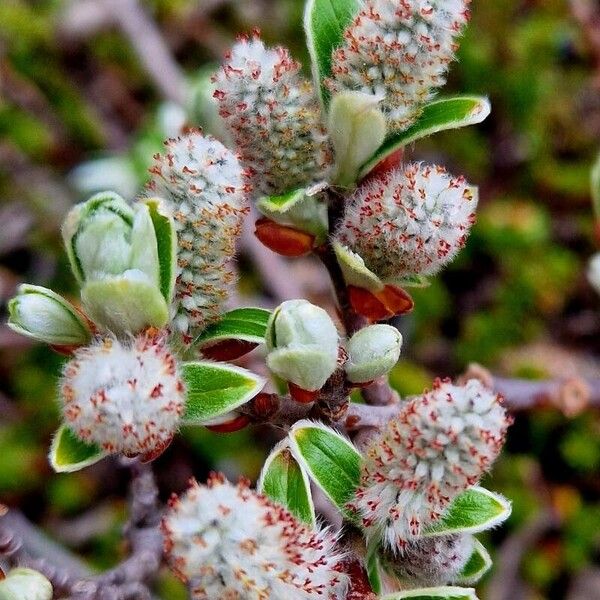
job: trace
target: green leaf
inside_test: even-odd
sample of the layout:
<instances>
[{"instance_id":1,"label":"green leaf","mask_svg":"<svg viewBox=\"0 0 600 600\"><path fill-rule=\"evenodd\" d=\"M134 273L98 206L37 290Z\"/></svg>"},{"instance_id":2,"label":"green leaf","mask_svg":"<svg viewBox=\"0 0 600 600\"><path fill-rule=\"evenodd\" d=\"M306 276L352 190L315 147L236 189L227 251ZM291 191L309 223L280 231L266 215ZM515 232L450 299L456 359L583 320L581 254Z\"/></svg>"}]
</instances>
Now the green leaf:
<instances>
[{"instance_id":1,"label":"green leaf","mask_svg":"<svg viewBox=\"0 0 600 600\"><path fill-rule=\"evenodd\" d=\"M591 174L591 190L592 202L595 216L597 220L600 220L600 155L598 158L592 169Z\"/></svg>"},{"instance_id":2,"label":"green leaf","mask_svg":"<svg viewBox=\"0 0 600 600\"><path fill-rule=\"evenodd\" d=\"M477 600L475 590L471 588L465 588L450 586L444 586L440 587L415 589L391 594L382 597L381 600L402 600L406 599L417 600Z\"/></svg>"},{"instance_id":3,"label":"green leaf","mask_svg":"<svg viewBox=\"0 0 600 600\"><path fill-rule=\"evenodd\" d=\"M258 490L285 507L295 516L302 521L314 526L316 522L315 512L310 489L310 484L305 469L301 467L292 454L287 439L275 447L266 460L257 485Z\"/></svg>"},{"instance_id":4,"label":"green leaf","mask_svg":"<svg viewBox=\"0 0 600 600\"><path fill-rule=\"evenodd\" d=\"M306 188L299 188L277 196L269 196L261 197L258 202L258 207L261 213L263 208L268 212L264 215L269 217L273 214L285 213L295 206L297 203L302 201L306 194Z\"/></svg>"},{"instance_id":5,"label":"green leaf","mask_svg":"<svg viewBox=\"0 0 600 600\"><path fill-rule=\"evenodd\" d=\"M509 501L499 495L480 487L472 487L461 494L451 503L445 515L424 533L425 536L446 535L453 533L477 533L491 528L498 525L507 519L511 513L511 505Z\"/></svg>"},{"instance_id":6,"label":"green leaf","mask_svg":"<svg viewBox=\"0 0 600 600\"><path fill-rule=\"evenodd\" d=\"M484 546L478 540L474 540L475 545L474 546L473 552L459 576L456 582L463 585L472 585L477 583L480 579L492 566L492 561L489 554Z\"/></svg>"},{"instance_id":7,"label":"green leaf","mask_svg":"<svg viewBox=\"0 0 600 600\"><path fill-rule=\"evenodd\" d=\"M359 484L362 456L350 442L336 431L319 423L304 420L296 423L290 431L289 436L291 449L298 462L305 468L309 475L335 505L350 518L346 505L352 499Z\"/></svg>"},{"instance_id":8,"label":"green leaf","mask_svg":"<svg viewBox=\"0 0 600 600\"><path fill-rule=\"evenodd\" d=\"M378 276L367 268L362 257L334 239L333 247L346 284L363 288L373 292L378 292L384 290L384 284L378 277Z\"/></svg>"},{"instance_id":9,"label":"green leaf","mask_svg":"<svg viewBox=\"0 0 600 600\"><path fill-rule=\"evenodd\" d=\"M380 148L386 137L387 127L385 118L379 107L380 98L372 94L355 91L344 91L335 95L332 99L329 112L328 129L335 156L335 170L331 177L332 184L340 187L351 188L355 186L362 164L371 157L376 150Z\"/></svg>"},{"instance_id":10,"label":"green leaf","mask_svg":"<svg viewBox=\"0 0 600 600\"><path fill-rule=\"evenodd\" d=\"M377 547L375 544L367 553L366 562L366 569L369 583L374 593L381 594L383 588L381 578L379 561Z\"/></svg>"},{"instance_id":11,"label":"green leaf","mask_svg":"<svg viewBox=\"0 0 600 600\"><path fill-rule=\"evenodd\" d=\"M365 176L380 162L394 152L410 143L434 133L480 123L490 114L491 108L487 98L475 96L459 96L459 97L436 100L424 106L420 118L406 130L390 134L371 159L364 164L360 172L360 179Z\"/></svg>"},{"instance_id":12,"label":"green leaf","mask_svg":"<svg viewBox=\"0 0 600 600\"><path fill-rule=\"evenodd\" d=\"M194 342L201 346L203 346L230 339L242 340L258 344L264 344L267 324L272 312L265 309L257 308L239 308L223 314L219 321L207 327Z\"/></svg>"},{"instance_id":13,"label":"green leaf","mask_svg":"<svg viewBox=\"0 0 600 600\"><path fill-rule=\"evenodd\" d=\"M305 10L304 23L308 47L311 58L313 75L315 83L315 87L319 92L320 98L325 107L328 103L330 95L327 89L323 85L323 80L331 74L332 54L335 49L342 45L344 32L358 12L361 4L360 0L308 0Z\"/></svg>"},{"instance_id":14,"label":"green leaf","mask_svg":"<svg viewBox=\"0 0 600 600\"><path fill-rule=\"evenodd\" d=\"M56 433L51 445L49 456L49 460L54 470L59 473L77 471L97 462L106 456L106 453L100 448L94 444L88 444L82 441L74 434L70 428L63 424Z\"/></svg>"},{"instance_id":15,"label":"green leaf","mask_svg":"<svg viewBox=\"0 0 600 600\"><path fill-rule=\"evenodd\" d=\"M327 186L321 183L308 188L299 188L278 196L266 196L259 199L256 205L261 214L282 225L290 226L315 236L315 243L320 244L326 239L329 229L327 210L327 204L319 199L320 192Z\"/></svg>"},{"instance_id":16,"label":"green leaf","mask_svg":"<svg viewBox=\"0 0 600 600\"><path fill-rule=\"evenodd\" d=\"M197 361L184 363L181 368L183 377L186 387L186 409L183 419L184 423L189 425L200 424L225 414L246 403L260 392L266 383L265 379L245 369L228 364Z\"/></svg>"},{"instance_id":17,"label":"green leaf","mask_svg":"<svg viewBox=\"0 0 600 600\"><path fill-rule=\"evenodd\" d=\"M422 275L415 274L413 275L408 275L401 278L397 278L389 281L391 283L400 287L409 287L422 288L429 287L431 283L428 278Z\"/></svg>"},{"instance_id":18,"label":"green leaf","mask_svg":"<svg viewBox=\"0 0 600 600\"><path fill-rule=\"evenodd\" d=\"M159 262L160 284L160 290L167 303L171 303L174 291L176 276L177 236L172 218L161 212L160 199L152 198L144 201L148 207L151 219L154 226L157 244Z\"/></svg>"}]
</instances>

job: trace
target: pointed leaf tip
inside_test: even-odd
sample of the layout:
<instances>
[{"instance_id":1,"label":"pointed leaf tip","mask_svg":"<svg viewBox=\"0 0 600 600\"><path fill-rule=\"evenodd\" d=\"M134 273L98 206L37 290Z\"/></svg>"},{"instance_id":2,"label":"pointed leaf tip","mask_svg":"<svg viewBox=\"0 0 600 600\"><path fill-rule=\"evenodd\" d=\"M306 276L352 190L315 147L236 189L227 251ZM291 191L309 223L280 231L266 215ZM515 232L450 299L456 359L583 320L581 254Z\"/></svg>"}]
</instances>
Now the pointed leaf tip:
<instances>
[{"instance_id":1,"label":"pointed leaf tip","mask_svg":"<svg viewBox=\"0 0 600 600\"><path fill-rule=\"evenodd\" d=\"M51 445L49 456L50 464L57 473L66 473L78 471L97 462L106 456L106 453L100 448L94 444L88 444L79 439L64 423L57 431Z\"/></svg>"},{"instance_id":2,"label":"pointed leaf tip","mask_svg":"<svg viewBox=\"0 0 600 600\"><path fill-rule=\"evenodd\" d=\"M287 438L275 447L265 462L257 486L258 490L285 507L295 516L304 522L314 526L316 522L315 512L310 489L310 485L306 471L292 455Z\"/></svg>"},{"instance_id":3,"label":"pointed leaf tip","mask_svg":"<svg viewBox=\"0 0 600 600\"><path fill-rule=\"evenodd\" d=\"M446 535L454 533L476 533L490 529L504 522L511 515L511 505L509 501L500 495L483 488L476 486L467 490L453 500L443 517L428 529L423 535L428 536Z\"/></svg>"},{"instance_id":4,"label":"pointed leaf tip","mask_svg":"<svg viewBox=\"0 0 600 600\"><path fill-rule=\"evenodd\" d=\"M384 142L371 158L361 167L360 178L364 177L382 161L399 149L417 140L442 131L459 128L480 123L491 113L491 106L487 98L476 96L460 96L452 98L442 98L425 105L419 119L406 130L394 133L390 133Z\"/></svg>"},{"instance_id":5,"label":"pointed leaf tip","mask_svg":"<svg viewBox=\"0 0 600 600\"><path fill-rule=\"evenodd\" d=\"M297 461L304 467L311 478L340 510L351 517L346 505L353 498L360 481L360 472L362 457L358 451L349 441L336 431L322 424L304 420L296 423L289 432L290 446L293 454Z\"/></svg>"},{"instance_id":6,"label":"pointed leaf tip","mask_svg":"<svg viewBox=\"0 0 600 600\"><path fill-rule=\"evenodd\" d=\"M456 583L464 585L471 585L475 584L488 572L492 565L492 560L487 550L479 540L474 540L474 547L471 556L456 581Z\"/></svg>"},{"instance_id":7,"label":"pointed leaf tip","mask_svg":"<svg viewBox=\"0 0 600 600\"><path fill-rule=\"evenodd\" d=\"M186 409L183 419L183 424L193 425L205 422L225 414L241 406L250 400L260 392L266 383L264 378L246 369L225 363L214 363L206 361L187 362L182 365L182 374L186 387Z\"/></svg>"}]
</instances>

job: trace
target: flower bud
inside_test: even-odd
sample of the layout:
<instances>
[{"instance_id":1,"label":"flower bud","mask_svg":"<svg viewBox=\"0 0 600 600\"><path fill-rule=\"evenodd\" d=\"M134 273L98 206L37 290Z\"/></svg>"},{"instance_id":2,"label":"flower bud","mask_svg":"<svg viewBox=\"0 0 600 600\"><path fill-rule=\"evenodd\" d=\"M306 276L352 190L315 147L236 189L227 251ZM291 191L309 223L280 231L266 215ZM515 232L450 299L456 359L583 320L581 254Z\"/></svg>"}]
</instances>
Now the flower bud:
<instances>
[{"instance_id":1,"label":"flower bud","mask_svg":"<svg viewBox=\"0 0 600 600\"><path fill-rule=\"evenodd\" d=\"M114 193L101 193L71 209L63 227L63 236L73 271L82 286L82 304L92 320L103 328L117 332L126 331L134 333L148 326L163 327L168 319L167 303L160 290L160 267L156 235L148 207L141 202L132 207Z\"/></svg>"},{"instance_id":2,"label":"flower bud","mask_svg":"<svg viewBox=\"0 0 600 600\"><path fill-rule=\"evenodd\" d=\"M45 576L35 570L27 568L15 568L9 572L6 578L0 582L0 600L52 600L53 596L53 589L51 584Z\"/></svg>"},{"instance_id":3,"label":"flower bud","mask_svg":"<svg viewBox=\"0 0 600 600\"><path fill-rule=\"evenodd\" d=\"M310 391L319 390L336 369L338 352L338 335L335 325L325 310L312 304L305 300L291 300L283 303L275 310L268 323L266 337L268 351L267 364L274 373L303 390Z\"/></svg>"},{"instance_id":4,"label":"flower bud","mask_svg":"<svg viewBox=\"0 0 600 600\"><path fill-rule=\"evenodd\" d=\"M344 187L353 185L358 177L359 170L364 163L371 158L384 141L386 133L386 120L378 105L382 98L368 93L347 91L334 96L331 105L329 120L329 130L336 157L336 169L332 180L337 184Z\"/></svg>"},{"instance_id":5,"label":"flower bud","mask_svg":"<svg viewBox=\"0 0 600 600\"><path fill-rule=\"evenodd\" d=\"M122 274L126 270L139 267L136 261L140 256L138 234L138 247L135 257L133 250L133 231L135 215L133 208L118 195L110 192L103 192L94 196L87 201L76 205L68 214L63 225L62 232L67 251L75 277L82 284L90 280L98 280ZM148 243L144 255L145 260L143 266L150 269L148 275L158 281L158 258L156 247ZM144 225L146 229L145 234L149 234L147 222L138 216L136 226L137 231Z\"/></svg>"},{"instance_id":6,"label":"flower bud","mask_svg":"<svg viewBox=\"0 0 600 600\"><path fill-rule=\"evenodd\" d=\"M381 554L380 564L387 573L397 578L404 586L417 587L432 587L445 585L455 582L471 556L474 548L474 539L472 535L466 534L455 534L444 536L422 537L407 546L401 556L388 549Z\"/></svg>"},{"instance_id":7,"label":"flower bud","mask_svg":"<svg viewBox=\"0 0 600 600\"><path fill-rule=\"evenodd\" d=\"M9 301L8 305L9 319L7 325L15 331L23 335L45 343L61 346L76 346L86 344L90 339L91 333L87 324L70 303L60 296L47 288L25 284L20 286L16 297Z\"/></svg>"},{"instance_id":8,"label":"flower bud","mask_svg":"<svg viewBox=\"0 0 600 600\"><path fill-rule=\"evenodd\" d=\"M386 324L377 324L362 329L355 333L349 341L347 347L348 359L344 367L349 381L353 383L362 383L371 381L389 372L399 359L402 343L402 336L396 328Z\"/></svg>"}]
</instances>

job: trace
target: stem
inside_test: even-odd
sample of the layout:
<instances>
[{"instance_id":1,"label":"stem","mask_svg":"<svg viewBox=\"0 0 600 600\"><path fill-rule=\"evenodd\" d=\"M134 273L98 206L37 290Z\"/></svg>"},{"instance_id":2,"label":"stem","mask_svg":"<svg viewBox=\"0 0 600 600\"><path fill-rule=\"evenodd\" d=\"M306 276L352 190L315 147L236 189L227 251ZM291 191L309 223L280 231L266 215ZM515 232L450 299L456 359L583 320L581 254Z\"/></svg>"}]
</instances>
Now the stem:
<instances>
[{"instance_id":1,"label":"stem","mask_svg":"<svg viewBox=\"0 0 600 600\"><path fill-rule=\"evenodd\" d=\"M89 576L87 568L38 532L16 513L10 512L4 506L0 512L0 555L10 567L23 566L36 570L46 576L53 585L55 597L68 597L73 600L153 600L148 585L155 578L162 563L162 537L159 527L161 512L158 500L158 491L151 466L135 460L130 465L132 475L130 505L130 518L124 531L131 547L131 555L111 570L97 576ZM54 564L41 555L51 555Z\"/></svg>"},{"instance_id":2,"label":"stem","mask_svg":"<svg viewBox=\"0 0 600 600\"><path fill-rule=\"evenodd\" d=\"M351 305L345 280L332 244L331 234L325 243L314 251L328 271L342 320L348 337L369 324L367 319L355 312ZM362 396L366 403L370 405L380 406L394 404L399 401L398 395L390 386L386 377L381 377L371 385L362 390ZM337 190L329 188L328 193L328 211L330 234L336 229L338 223L343 216L346 199Z\"/></svg>"}]
</instances>

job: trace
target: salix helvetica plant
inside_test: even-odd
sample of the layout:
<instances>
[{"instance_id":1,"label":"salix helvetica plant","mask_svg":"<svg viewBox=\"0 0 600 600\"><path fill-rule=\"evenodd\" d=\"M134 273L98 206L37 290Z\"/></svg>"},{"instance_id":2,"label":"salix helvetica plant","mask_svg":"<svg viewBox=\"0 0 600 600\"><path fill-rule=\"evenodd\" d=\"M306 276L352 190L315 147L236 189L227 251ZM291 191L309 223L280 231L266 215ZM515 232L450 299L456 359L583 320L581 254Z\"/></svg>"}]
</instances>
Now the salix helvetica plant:
<instances>
[{"instance_id":1,"label":"salix helvetica plant","mask_svg":"<svg viewBox=\"0 0 600 600\"><path fill-rule=\"evenodd\" d=\"M215 99L232 148L193 128L166 142L164 152L155 157L147 187L132 203L108 191L74 207L65 220L63 235L72 270L82 292L77 307L48 289L25 284L10 304L10 327L68 354L58 389L63 420L49 452L52 465L59 472L78 470L112 453L147 463L165 451L180 427L198 424L226 434L255 422L277 425L286 435L268 456L255 490L244 480L235 485L216 473L204 484L193 481L187 493L172 498L162 520L165 560L195 599L278 600L369 598L475 599L473 586L492 564L476 534L504 522L511 510L508 500L477 485L500 453L509 423L501 398L477 379L460 384L440 379L420 396L399 401L386 379L401 354L402 336L389 320L413 309L410 286L425 286L464 246L476 216L477 188L442 167L409 160L409 144L427 135L480 122L489 114L489 103L482 97L437 98L469 17L469 0L308 0L304 21L313 70L310 80L285 47L267 48L257 31L240 37L213 78ZM288 257L316 254L331 276L340 320L304 299L287 300L272 311L258 308L224 308L235 279L234 255L243 220L249 216L251 202L260 213L255 234L268 249ZM267 367L288 393L266 391L267 379L232 362L261 345ZM344 525L338 532L318 522L310 481L340 513ZM359 389L370 411L350 401L352 391Z\"/></svg>"}]
</instances>

